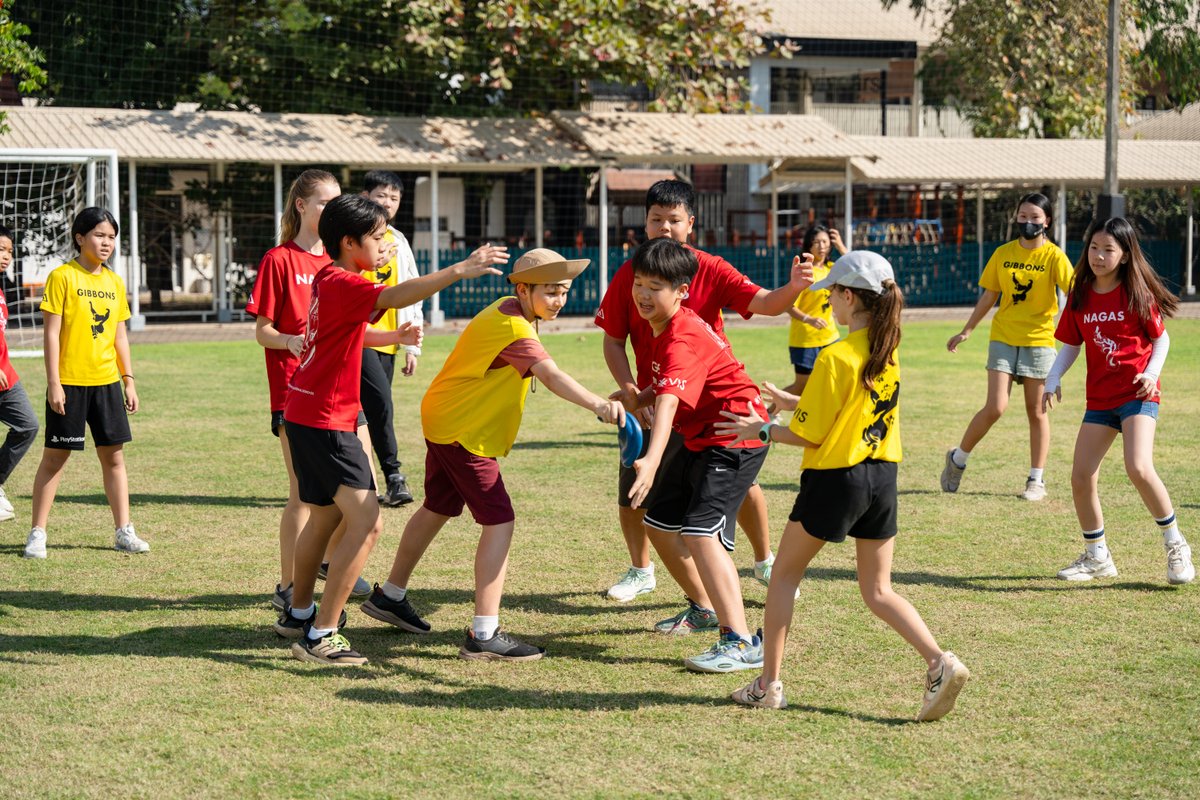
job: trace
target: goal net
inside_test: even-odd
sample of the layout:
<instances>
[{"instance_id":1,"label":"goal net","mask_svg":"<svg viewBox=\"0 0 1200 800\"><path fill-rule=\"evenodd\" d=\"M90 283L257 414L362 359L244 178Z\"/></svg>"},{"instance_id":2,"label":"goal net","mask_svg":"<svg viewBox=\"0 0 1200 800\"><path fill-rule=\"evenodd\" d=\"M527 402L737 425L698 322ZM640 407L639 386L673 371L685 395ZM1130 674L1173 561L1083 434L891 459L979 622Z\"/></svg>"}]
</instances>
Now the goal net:
<instances>
[{"instance_id":1,"label":"goal net","mask_svg":"<svg viewBox=\"0 0 1200 800\"><path fill-rule=\"evenodd\" d=\"M70 231L74 216L88 206L104 206L120 220L115 151L77 151L0 149L0 224L13 232L14 258L7 271L0 273L0 282L9 311L6 335L10 351L14 356L39 355L42 342L40 302L46 278L50 271L75 256ZM119 245L109 265L125 278Z\"/></svg>"}]
</instances>

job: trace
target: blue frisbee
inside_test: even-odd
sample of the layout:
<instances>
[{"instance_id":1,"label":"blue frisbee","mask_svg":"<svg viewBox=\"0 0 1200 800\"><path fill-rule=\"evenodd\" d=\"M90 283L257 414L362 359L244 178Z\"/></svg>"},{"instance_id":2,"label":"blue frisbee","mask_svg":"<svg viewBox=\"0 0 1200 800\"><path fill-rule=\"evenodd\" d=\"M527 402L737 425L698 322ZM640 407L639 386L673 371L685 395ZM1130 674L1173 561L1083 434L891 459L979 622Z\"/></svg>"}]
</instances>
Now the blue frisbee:
<instances>
[{"instance_id":1,"label":"blue frisbee","mask_svg":"<svg viewBox=\"0 0 1200 800\"><path fill-rule=\"evenodd\" d=\"M633 414L625 413L625 425L618 429L618 441L620 449L620 456L622 465L630 469L641 454L643 439L642 427Z\"/></svg>"}]
</instances>

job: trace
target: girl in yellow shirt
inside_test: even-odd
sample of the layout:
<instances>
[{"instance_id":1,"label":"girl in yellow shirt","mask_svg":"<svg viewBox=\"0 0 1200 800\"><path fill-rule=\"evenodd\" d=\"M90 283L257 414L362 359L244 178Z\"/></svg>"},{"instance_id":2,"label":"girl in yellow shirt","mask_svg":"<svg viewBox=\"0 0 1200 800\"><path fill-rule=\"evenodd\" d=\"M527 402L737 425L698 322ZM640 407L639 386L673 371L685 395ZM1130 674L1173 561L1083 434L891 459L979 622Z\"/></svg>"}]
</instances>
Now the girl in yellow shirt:
<instances>
[{"instance_id":1,"label":"girl in yellow shirt","mask_svg":"<svg viewBox=\"0 0 1200 800\"><path fill-rule=\"evenodd\" d=\"M829 302L829 292L825 290L814 291L810 288L801 292L788 312L791 318L789 328L789 353L795 374L793 381L784 391L798 395L802 393L820 350L839 339L839 334ZM830 257L833 247L843 256L847 251L837 230L818 223L810 227L804 234L802 252L813 254L814 280L820 281L834 264ZM775 408L768 408L773 413Z\"/></svg>"}]
</instances>

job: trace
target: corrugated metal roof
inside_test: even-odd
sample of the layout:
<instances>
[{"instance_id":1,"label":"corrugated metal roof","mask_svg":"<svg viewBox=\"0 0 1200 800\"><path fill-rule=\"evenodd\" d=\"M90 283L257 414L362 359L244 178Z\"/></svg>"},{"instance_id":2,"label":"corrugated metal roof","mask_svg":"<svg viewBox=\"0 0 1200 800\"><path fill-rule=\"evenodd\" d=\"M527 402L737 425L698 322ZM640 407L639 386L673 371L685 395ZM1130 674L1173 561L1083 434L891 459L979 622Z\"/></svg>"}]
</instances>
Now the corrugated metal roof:
<instances>
[{"instance_id":1,"label":"corrugated metal roof","mask_svg":"<svg viewBox=\"0 0 1200 800\"><path fill-rule=\"evenodd\" d=\"M812 115L638 113L628 112L554 112L553 117L599 157L629 164L761 163L782 158L813 158L845 161L848 157L870 153L865 145L842 133L823 119Z\"/></svg>"},{"instance_id":2,"label":"corrugated metal roof","mask_svg":"<svg viewBox=\"0 0 1200 800\"><path fill-rule=\"evenodd\" d=\"M418 170L439 166L461 169L514 170L543 165L584 165L596 163L595 157L548 119L477 119L372 117L305 114L258 114L243 112L189 112L46 107L6 109L10 131L0 136L0 148L99 148L116 150L120 159L175 163L242 162L298 164L322 163Z\"/></svg>"},{"instance_id":3,"label":"corrugated metal roof","mask_svg":"<svg viewBox=\"0 0 1200 800\"><path fill-rule=\"evenodd\" d=\"M941 14L934 12L927 13L920 18L915 18L907 2L900 2L886 11L879 0L799 0L767 0L759 4L771 11L771 22L763 27L762 33L787 37L841 40L905 41L914 43L921 48L928 47L937 37Z\"/></svg>"},{"instance_id":4,"label":"corrugated metal roof","mask_svg":"<svg viewBox=\"0 0 1200 800\"><path fill-rule=\"evenodd\" d=\"M850 137L875 155L851 159L859 183L953 183L993 185L1030 185L1063 183L1072 186L1096 186L1103 182L1105 165L1104 142L1100 140L990 139L946 139L891 137ZM1163 185L1200 184L1200 142L1121 140L1118 151L1118 176L1121 185ZM785 174L789 166L785 163L780 170Z\"/></svg>"},{"instance_id":5,"label":"corrugated metal roof","mask_svg":"<svg viewBox=\"0 0 1200 800\"><path fill-rule=\"evenodd\" d=\"M1200 101L1177 111L1169 111L1141 121L1122 130L1120 134L1122 139L1151 140L1200 141Z\"/></svg>"}]
</instances>

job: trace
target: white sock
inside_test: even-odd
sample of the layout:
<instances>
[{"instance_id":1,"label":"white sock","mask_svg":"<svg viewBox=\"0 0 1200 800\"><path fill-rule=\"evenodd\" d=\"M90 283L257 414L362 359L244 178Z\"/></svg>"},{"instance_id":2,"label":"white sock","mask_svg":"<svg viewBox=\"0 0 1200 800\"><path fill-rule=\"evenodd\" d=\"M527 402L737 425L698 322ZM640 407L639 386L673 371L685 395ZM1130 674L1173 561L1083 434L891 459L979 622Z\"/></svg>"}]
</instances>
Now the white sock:
<instances>
[{"instance_id":1,"label":"white sock","mask_svg":"<svg viewBox=\"0 0 1200 800\"><path fill-rule=\"evenodd\" d=\"M641 573L648 575L654 575L654 566L652 562L648 566L644 567L639 567L635 565L631 564L631 567Z\"/></svg>"},{"instance_id":2,"label":"white sock","mask_svg":"<svg viewBox=\"0 0 1200 800\"><path fill-rule=\"evenodd\" d=\"M495 634L498 627L498 616L474 616L472 626L476 639L491 639Z\"/></svg>"},{"instance_id":3,"label":"white sock","mask_svg":"<svg viewBox=\"0 0 1200 800\"><path fill-rule=\"evenodd\" d=\"M1031 467L1029 473L1029 479L1041 483L1043 480L1044 468L1035 468Z\"/></svg>"},{"instance_id":4,"label":"white sock","mask_svg":"<svg viewBox=\"0 0 1200 800\"><path fill-rule=\"evenodd\" d=\"M1106 545L1104 533L1104 527L1094 531L1083 531L1087 555L1094 560L1105 560L1108 556L1108 549Z\"/></svg>"},{"instance_id":5,"label":"white sock","mask_svg":"<svg viewBox=\"0 0 1200 800\"><path fill-rule=\"evenodd\" d=\"M308 639L311 641L318 641L324 637L336 632L337 628L327 629L319 629L315 627L311 627L308 633Z\"/></svg>"},{"instance_id":6,"label":"white sock","mask_svg":"<svg viewBox=\"0 0 1200 800\"><path fill-rule=\"evenodd\" d=\"M404 600L407 591L406 587L399 587L393 584L389 581L382 584L380 588L383 594L389 599L398 602Z\"/></svg>"},{"instance_id":7,"label":"white sock","mask_svg":"<svg viewBox=\"0 0 1200 800\"><path fill-rule=\"evenodd\" d=\"M770 551L766 560L760 561L755 561L754 564L755 568L761 569L774 561L774 554Z\"/></svg>"},{"instance_id":8,"label":"white sock","mask_svg":"<svg viewBox=\"0 0 1200 800\"><path fill-rule=\"evenodd\" d=\"M1184 540L1179 530L1175 513L1173 511L1164 518L1156 521L1163 536L1164 544L1168 546L1185 541Z\"/></svg>"},{"instance_id":9,"label":"white sock","mask_svg":"<svg viewBox=\"0 0 1200 800\"><path fill-rule=\"evenodd\" d=\"M951 458L955 465L961 468L965 468L970 455L970 451L965 451L958 447L957 447L952 451Z\"/></svg>"},{"instance_id":10,"label":"white sock","mask_svg":"<svg viewBox=\"0 0 1200 800\"><path fill-rule=\"evenodd\" d=\"M313 617L316 608L315 603L311 603L307 608L300 609L293 607L291 610L291 617L302 620L307 620Z\"/></svg>"}]
</instances>

